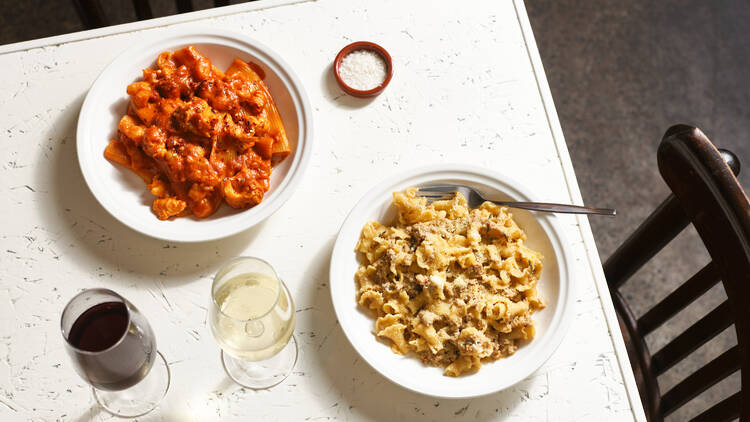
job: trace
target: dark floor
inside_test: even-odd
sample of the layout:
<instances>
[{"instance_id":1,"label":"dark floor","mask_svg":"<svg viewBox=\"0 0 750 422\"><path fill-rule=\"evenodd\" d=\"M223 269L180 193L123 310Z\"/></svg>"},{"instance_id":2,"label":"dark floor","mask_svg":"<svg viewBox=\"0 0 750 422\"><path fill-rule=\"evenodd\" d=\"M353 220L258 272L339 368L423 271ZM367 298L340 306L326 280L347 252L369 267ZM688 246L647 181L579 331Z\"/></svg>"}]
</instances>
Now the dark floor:
<instances>
[{"instance_id":1,"label":"dark floor","mask_svg":"<svg viewBox=\"0 0 750 422\"><path fill-rule=\"evenodd\" d=\"M746 74L750 66L750 1L663 0L658 2L645 0L527 0L527 8L585 202L592 205L617 207L618 218L592 218L591 223L600 254L604 260L669 192L657 172L655 153L660 137L671 124L688 123L701 127L717 146L732 149L750 169L750 87ZM702 267L709 259L692 227L681 235L630 281L623 290L638 315L672 290L675 285ZM70 3L35 0L19 1L0 0L0 44L60 34L83 29ZM649 338L654 351L722 301L725 296L721 288L715 288L677 317L672 325L658 331ZM688 373L719 354L735 341L731 328L659 380L664 392ZM733 393L739 384L737 375L711 389L668 419L676 421L686 420L699 409ZM105 3L113 24L134 19L129 0L112 0ZM158 16L175 13L173 1L154 1L154 12ZM193 0L196 8L210 7L210 0ZM750 170L739 177L744 186L750 186Z\"/></svg>"},{"instance_id":2,"label":"dark floor","mask_svg":"<svg viewBox=\"0 0 750 422\"><path fill-rule=\"evenodd\" d=\"M702 128L717 146L733 150L746 165L750 165L750 88L747 73L750 66L750 2L736 0L713 1L695 0L605 0L593 1L527 0L528 12L585 202L592 205L617 207L617 219L590 218L601 257L606 258L616 247L668 194L657 170L655 153L660 138L669 126L676 123L688 123ZM691 226L632 279L623 290L638 315L710 260ZM712 290L648 339L654 351L726 298L721 287ZM693 370L717 356L736 341L731 328L659 380L664 392ZM670 419L676 421L686 420L699 409L738 390L739 378L736 374L673 415ZM750 188L750 170L740 175L742 185Z\"/></svg>"}]
</instances>

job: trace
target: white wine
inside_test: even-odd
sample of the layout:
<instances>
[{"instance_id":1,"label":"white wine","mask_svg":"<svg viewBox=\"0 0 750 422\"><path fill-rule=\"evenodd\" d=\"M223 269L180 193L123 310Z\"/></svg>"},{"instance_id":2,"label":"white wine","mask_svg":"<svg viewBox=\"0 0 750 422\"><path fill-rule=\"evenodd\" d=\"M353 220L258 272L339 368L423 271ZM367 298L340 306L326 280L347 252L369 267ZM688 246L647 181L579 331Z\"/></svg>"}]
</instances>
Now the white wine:
<instances>
[{"instance_id":1,"label":"white wine","mask_svg":"<svg viewBox=\"0 0 750 422\"><path fill-rule=\"evenodd\" d=\"M298 353L297 343L293 335L296 317L294 304L288 289L268 262L255 257L238 257L221 267L214 278L211 290L212 297L209 313L211 331L222 349L221 357L224 369L229 377L242 386L255 389L264 389L278 384L288 377L296 364Z\"/></svg>"},{"instance_id":2,"label":"white wine","mask_svg":"<svg viewBox=\"0 0 750 422\"><path fill-rule=\"evenodd\" d=\"M235 276L222 283L213 294L218 309L211 313L211 326L215 337L224 351L237 358L247 361L260 361L272 357L285 347L293 333L295 325L295 312L292 300L286 289L279 280L269 275L258 273L244 273Z\"/></svg>"}]
</instances>

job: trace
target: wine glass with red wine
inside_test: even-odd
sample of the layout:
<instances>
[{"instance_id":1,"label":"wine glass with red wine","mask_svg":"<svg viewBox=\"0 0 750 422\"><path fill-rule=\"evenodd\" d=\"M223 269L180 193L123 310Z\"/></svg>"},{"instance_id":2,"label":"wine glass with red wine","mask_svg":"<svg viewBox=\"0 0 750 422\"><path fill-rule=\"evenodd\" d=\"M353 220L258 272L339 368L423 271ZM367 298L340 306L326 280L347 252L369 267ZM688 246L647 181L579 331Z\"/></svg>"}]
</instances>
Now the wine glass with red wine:
<instances>
[{"instance_id":1,"label":"wine glass with red wine","mask_svg":"<svg viewBox=\"0 0 750 422\"><path fill-rule=\"evenodd\" d=\"M94 395L98 403L108 412L119 417L135 417L143 415L154 409L166 394L170 381L169 368L163 356L157 351L154 333L146 319L134 305L115 292L107 289L88 289L72 298L63 311L61 319L61 330L69 354L79 375L92 386Z\"/></svg>"}]
</instances>

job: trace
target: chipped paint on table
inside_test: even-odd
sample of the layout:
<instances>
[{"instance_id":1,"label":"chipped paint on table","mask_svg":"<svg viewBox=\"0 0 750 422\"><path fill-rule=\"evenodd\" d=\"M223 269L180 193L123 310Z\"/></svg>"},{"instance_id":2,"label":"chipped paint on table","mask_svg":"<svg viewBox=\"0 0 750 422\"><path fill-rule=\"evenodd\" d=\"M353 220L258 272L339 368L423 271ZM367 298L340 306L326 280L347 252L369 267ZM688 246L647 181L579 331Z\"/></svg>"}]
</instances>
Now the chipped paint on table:
<instances>
[{"instance_id":1,"label":"chipped paint on table","mask_svg":"<svg viewBox=\"0 0 750 422\"><path fill-rule=\"evenodd\" d=\"M469 400L436 399L409 392L387 381L360 359L341 332L333 312L327 284L330 253L339 226L355 201L386 174L431 163L448 162L471 163L510 174L526 183L542 201L580 202L580 195L564 145L523 6L509 1L446 2L382 0L377 2L324 0L266 8L233 6L233 14L146 29L128 30L100 37L39 47L0 55L4 76L0 81L0 168L3 230L0 234L0 420L75 421L111 419L97 408L87 386L72 370L59 331L59 316L66 301L83 288L110 287L133 301L148 316L173 373L172 387L160 408L139 421L279 420L473 420L629 421L643 417L618 331L613 338L608 329L613 313L610 298L600 295L601 269L586 218L561 216L575 261L576 317L568 335L553 357L534 375L504 392ZM142 236L117 222L99 206L83 182L75 154L75 131L78 113L86 91L101 70L124 48L167 32L168 28L194 26L236 29L272 47L294 67L306 87L315 115L315 145L311 166L294 196L272 218L230 239L199 244L172 244ZM289 285L298 307L296 334L301 353L295 371L284 383L267 391L246 390L228 381L221 367L218 348L205 323L211 276L221 264L238 255L257 255L270 261ZM376 99L362 100L344 95L331 76L331 61L342 46L359 39L374 40L388 49L394 59L395 75L387 90Z\"/></svg>"}]
</instances>

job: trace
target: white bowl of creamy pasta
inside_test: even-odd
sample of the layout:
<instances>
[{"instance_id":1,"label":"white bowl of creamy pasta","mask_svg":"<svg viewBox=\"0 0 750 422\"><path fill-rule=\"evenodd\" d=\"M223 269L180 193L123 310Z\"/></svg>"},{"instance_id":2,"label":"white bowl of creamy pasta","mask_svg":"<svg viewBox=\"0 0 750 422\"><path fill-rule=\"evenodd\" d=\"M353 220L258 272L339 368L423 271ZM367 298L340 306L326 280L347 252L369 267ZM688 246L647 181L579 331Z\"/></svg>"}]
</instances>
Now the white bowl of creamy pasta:
<instances>
[{"instance_id":1,"label":"white bowl of creamy pasta","mask_svg":"<svg viewBox=\"0 0 750 422\"><path fill-rule=\"evenodd\" d=\"M309 161L312 147L312 118L311 107L301 82L287 63L270 48L242 34L220 29L187 28L160 32L151 39L136 43L121 54L104 69L89 91L82 106L77 127L77 155L84 179L97 200L112 216L130 228L152 237L177 242L195 242L213 240L229 236L245 230L267 218L289 199L300 180ZM199 217L197 213L158 219L155 214L155 194L138 175L126 167L104 158L108 143L122 134L122 118L134 105L126 90L131 83L144 80L143 69L157 69L158 58L162 52L172 52L192 45L220 71L226 71L235 59L252 64L267 87L283 122L291 152L280 161L274 163L270 173L267 190L261 201L255 205L242 208L219 204L211 214Z\"/></svg>"},{"instance_id":2,"label":"white bowl of creamy pasta","mask_svg":"<svg viewBox=\"0 0 750 422\"><path fill-rule=\"evenodd\" d=\"M388 334L394 331L389 327L396 318L389 314L412 314L418 328L405 336L413 344L424 343L435 336L435 327L430 326L436 315L426 311L430 318L424 319L425 303L399 305L393 299L378 319L376 300L362 300L362 268L372 263L359 242L365 238L363 227L383 233L403 207L404 195L400 196L398 209L394 204L394 192L402 192L411 187L454 184L471 186L493 200L541 201L520 184L501 174L468 165L440 165L416 169L387 179L368 192L351 211L341 228L333 250L330 271L330 287L334 308L345 335L364 360L389 380L415 392L442 398L464 398L480 396L500 391L530 376L552 355L564 337L571 320L574 299L571 272L572 264L562 232L560 219L553 214L511 209L507 211L515 222L507 225L520 228L525 234L522 247L541 255L543 268L540 273L531 266L531 272L535 271L533 295L527 294L530 303L540 298L545 306L527 317L533 319L532 338L521 342L520 346L509 353L496 353L494 358L482 359L479 369L455 365L425 364L420 361L431 355L401 345L401 355L390 349L400 349ZM484 215L505 213L497 208L483 206ZM395 237L404 236L401 227L388 232ZM439 289L449 289L445 280L438 280ZM420 276L426 289L430 286L429 277ZM409 292L412 302L424 295ZM406 294L402 294L405 302L410 302ZM477 332L473 327L461 330ZM451 312L458 308L451 304ZM372 233L366 242L372 242Z\"/></svg>"}]
</instances>

